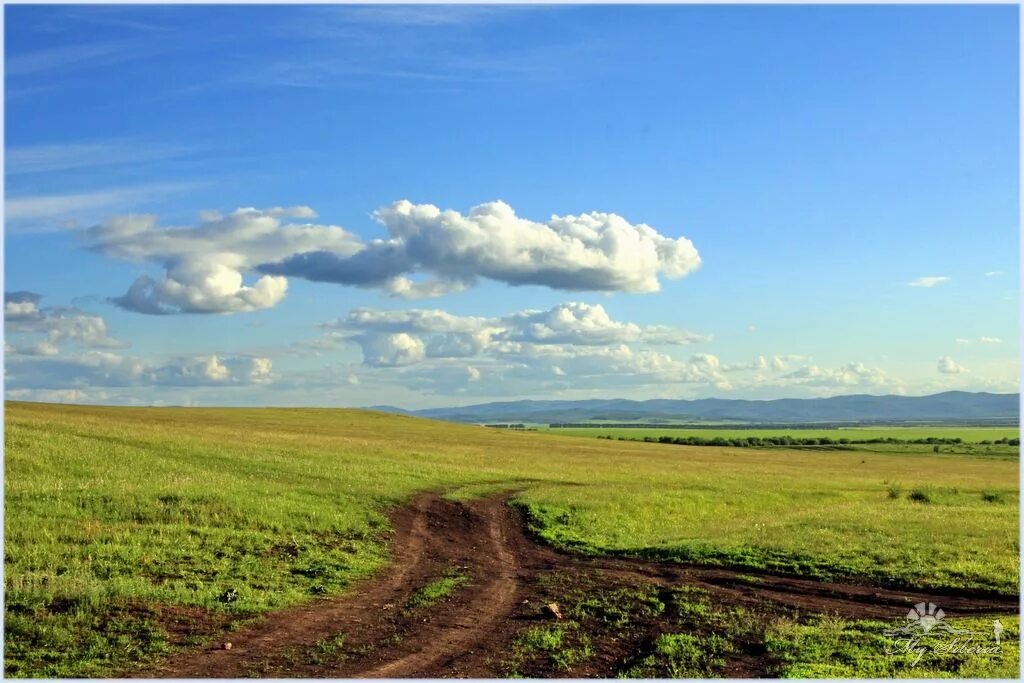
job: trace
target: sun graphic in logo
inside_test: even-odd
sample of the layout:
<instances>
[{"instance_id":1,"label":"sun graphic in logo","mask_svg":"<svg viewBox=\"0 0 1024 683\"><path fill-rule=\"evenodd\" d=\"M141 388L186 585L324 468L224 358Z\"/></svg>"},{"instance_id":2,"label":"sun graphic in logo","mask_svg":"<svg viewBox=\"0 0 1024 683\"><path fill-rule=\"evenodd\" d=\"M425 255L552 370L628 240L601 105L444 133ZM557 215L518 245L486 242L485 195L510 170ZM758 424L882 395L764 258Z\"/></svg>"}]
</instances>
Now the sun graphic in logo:
<instances>
[{"instance_id":1,"label":"sun graphic in logo","mask_svg":"<svg viewBox=\"0 0 1024 683\"><path fill-rule=\"evenodd\" d=\"M906 618L924 633L927 633L940 624L945 615L944 611L932 602L922 602L915 605L908 613Z\"/></svg>"},{"instance_id":2,"label":"sun graphic in logo","mask_svg":"<svg viewBox=\"0 0 1024 683\"><path fill-rule=\"evenodd\" d=\"M944 621L945 614L943 610L933 603L929 602L920 602L910 609L906 616L906 625L885 631L887 636L906 636L910 637L941 631L952 634L960 634L969 633L969 630L959 629Z\"/></svg>"}]
</instances>

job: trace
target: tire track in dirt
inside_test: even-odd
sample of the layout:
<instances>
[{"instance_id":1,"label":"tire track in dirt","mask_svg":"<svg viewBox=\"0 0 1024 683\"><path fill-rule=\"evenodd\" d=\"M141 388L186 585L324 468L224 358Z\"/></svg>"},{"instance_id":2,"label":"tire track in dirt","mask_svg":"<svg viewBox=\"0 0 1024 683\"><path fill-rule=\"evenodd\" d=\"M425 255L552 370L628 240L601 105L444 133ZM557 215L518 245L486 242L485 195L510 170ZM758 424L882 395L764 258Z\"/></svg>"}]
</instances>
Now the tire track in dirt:
<instances>
[{"instance_id":1,"label":"tire track in dirt","mask_svg":"<svg viewBox=\"0 0 1024 683\"><path fill-rule=\"evenodd\" d=\"M415 677L440 665L448 664L444 660L469 649L469 645L480 640L501 619L511 612L518 589L517 572L519 564L509 545L505 525L490 523L486 529L488 544L479 551L490 554L494 560L495 577L477 589L481 598L476 600L466 609L459 610L452 622L439 633L426 633L415 639L413 647L415 651L402 657L368 670L356 672L359 677L385 678Z\"/></svg>"},{"instance_id":2,"label":"tire track in dirt","mask_svg":"<svg viewBox=\"0 0 1024 683\"><path fill-rule=\"evenodd\" d=\"M695 586L706 590L717 603L800 613L834 614L847 618L901 618L914 603L935 602L952 615L1018 614L1019 598L949 592L935 593L826 582L756 572L631 560L569 556L529 539L520 513L507 505L508 495L461 503L448 501L435 494L422 494L392 513L391 564L380 576L352 586L350 593L267 614L263 622L219 638L232 642L232 649L204 649L180 652L158 669L133 675L151 677L237 677L255 675L299 677L492 677L497 675L494 658L508 652L510 641L538 615L537 579L551 573L596 571L625 585ZM455 567L470 580L446 602L425 610L407 608L414 593ZM347 657L340 661L321 662L307 654L318 642L344 633ZM731 675L764 675L756 663Z\"/></svg>"},{"instance_id":3,"label":"tire track in dirt","mask_svg":"<svg viewBox=\"0 0 1024 683\"><path fill-rule=\"evenodd\" d=\"M422 494L392 514L391 521L395 534L391 544L392 561L384 574L375 580L363 582L345 597L317 600L305 605L273 612L261 623L224 636L219 640L233 643L231 649L214 648L188 652L172 658L160 670L136 674L141 677L238 677L247 673L246 666L254 659L292 647L308 645L343 631L367 627L379 621L379 616L413 579L425 558L425 541L429 536L427 525L432 496Z\"/></svg>"}]
</instances>

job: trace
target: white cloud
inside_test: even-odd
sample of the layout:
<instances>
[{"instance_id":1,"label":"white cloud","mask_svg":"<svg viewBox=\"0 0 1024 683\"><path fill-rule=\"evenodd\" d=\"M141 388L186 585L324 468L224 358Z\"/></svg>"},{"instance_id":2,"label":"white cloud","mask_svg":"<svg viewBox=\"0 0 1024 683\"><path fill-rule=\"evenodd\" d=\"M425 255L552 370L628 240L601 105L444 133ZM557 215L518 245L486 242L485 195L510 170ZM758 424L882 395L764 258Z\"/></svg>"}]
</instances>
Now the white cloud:
<instances>
[{"instance_id":1,"label":"white cloud","mask_svg":"<svg viewBox=\"0 0 1024 683\"><path fill-rule=\"evenodd\" d=\"M564 344L587 346L611 345L632 342L679 345L706 341L709 337L666 326L645 326L613 320L602 305L571 302L558 305L546 311L530 310L495 318L456 316L441 310L425 310L421 309L390 311L356 309L345 318L323 324L323 328L351 333L406 333L426 338L425 357L462 357L475 355L488 348L501 344L512 346L523 344L542 346Z\"/></svg>"},{"instance_id":2,"label":"white cloud","mask_svg":"<svg viewBox=\"0 0 1024 683\"><path fill-rule=\"evenodd\" d=\"M385 367L393 368L388 375L377 374L379 382L393 382L405 388L443 394L450 392L501 395L553 393L591 389L614 393L618 388L699 385L722 391L760 391L769 387L801 387L816 395L849 390L902 392L904 385L881 370L855 361L835 368L810 365L808 356L796 354L761 355L746 363L726 363L712 353L698 353L684 359L650 348L631 348L631 344L683 344L701 337L672 328L640 326L611 319L604 307L569 302L545 311L530 311L492 318L453 315L441 310L410 310L384 311L358 309L341 319L322 325L329 333L356 341L363 347L363 363L378 373ZM477 373L488 382L478 381ZM474 387L467 386L467 375Z\"/></svg>"},{"instance_id":3,"label":"white cloud","mask_svg":"<svg viewBox=\"0 0 1024 683\"><path fill-rule=\"evenodd\" d=\"M36 303L31 301L23 302L5 302L4 316L6 320L30 320L39 317L40 313Z\"/></svg>"},{"instance_id":4,"label":"white cloud","mask_svg":"<svg viewBox=\"0 0 1024 683\"><path fill-rule=\"evenodd\" d=\"M917 287L924 287L928 288L949 282L951 278L947 276L922 276L924 277L919 277L907 283L908 286Z\"/></svg>"},{"instance_id":5,"label":"white cloud","mask_svg":"<svg viewBox=\"0 0 1024 683\"><path fill-rule=\"evenodd\" d=\"M488 355L474 358L472 367L487 377L487 381L467 381L466 363L457 359L427 359L421 363L397 370L398 374L380 380L393 382L407 388L435 393L486 393L504 395L535 395L539 392L559 392L567 390L598 389L604 392L617 391L621 388L663 385L702 384L716 386L728 382L714 365L713 357L697 356L688 360L680 360L653 350L634 350L625 345L609 347L544 345L538 346L524 344L490 349Z\"/></svg>"},{"instance_id":6,"label":"white cloud","mask_svg":"<svg viewBox=\"0 0 1024 683\"><path fill-rule=\"evenodd\" d=\"M128 346L124 342L111 336L103 317L72 308L60 307L38 308L41 296L32 292L5 292L5 345L7 385L15 390L36 391L51 391L78 390L93 387L200 386L228 386L269 383L275 379L270 358L265 357L204 355L178 357L164 362L126 356L106 350Z\"/></svg>"},{"instance_id":7,"label":"white cloud","mask_svg":"<svg viewBox=\"0 0 1024 683\"><path fill-rule=\"evenodd\" d=\"M356 338L362 348L365 364L374 367L389 367L407 365L420 362L427 356L423 340L403 332L392 334L380 334L370 333L361 335Z\"/></svg>"},{"instance_id":8,"label":"white cloud","mask_svg":"<svg viewBox=\"0 0 1024 683\"><path fill-rule=\"evenodd\" d=\"M242 273L222 264L197 260L168 268L166 279L159 282L145 275L139 277L123 296L111 298L112 302L123 308L137 312L155 315L178 313L228 313L249 312L273 307L285 298L288 281L283 277L263 276L250 285L244 285Z\"/></svg>"},{"instance_id":9,"label":"white cloud","mask_svg":"<svg viewBox=\"0 0 1024 683\"><path fill-rule=\"evenodd\" d=\"M1003 271L1000 271L996 270L994 271L990 271L983 273L987 277L992 277L999 276L1003 275Z\"/></svg>"},{"instance_id":10,"label":"white cloud","mask_svg":"<svg viewBox=\"0 0 1024 683\"><path fill-rule=\"evenodd\" d=\"M448 294L462 292L470 287L466 282L441 278L422 281L417 281L404 276L397 276L382 282L383 289L396 298L414 300L439 297Z\"/></svg>"},{"instance_id":11,"label":"white cloud","mask_svg":"<svg viewBox=\"0 0 1024 683\"><path fill-rule=\"evenodd\" d=\"M732 372L755 371L762 372L770 369L773 373L783 372L790 369L792 363L809 361L811 357L797 354L781 354L766 358L763 354L748 362L723 364L721 369L725 372Z\"/></svg>"},{"instance_id":12,"label":"white cloud","mask_svg":"<svg viewBox=\"0 0 1024 683\"><path fill-rule=\"evenodd\" d=\"M695 354L691 359L691 363L702 366L711 371L717 371L721 365L720 360L712 354L703 353L701 354Z\"/></svg>"},{"instance_id":13,"label":"white cloud","mask_svg":"<svg viewBox=\"0 0 1024 683\"><path fill-rule=\"evenodd\" d=\"M318 218L317 212L309 206L303 205L288 207L273 207L266 210L267 214L276 217L305 218L308 219Z\"/></svg>"},{"instance_id":14,"label":"white cloud","mask_svg":"<svg viewBox=\"0 0 1024 683\"><path fill-rule=\"evenodd\" d=\"M940 373L947 374L961 374L967 371L963 366L957 364L950 356L943 356L938 359L937 368Z\"/></svg>"},{"instance_id":15,"label":"white cloud","mask_svg":"<svg viewBox=\"0 0 1024 683\"><path fill-rule=\"evenodd\" d=\"M60 352L57 346L45 340L41 340L32 343L16 346L5 343L5 353L9 356L58 356Z\"/></svg>"},{"instance_id":16,"label":"white cloud","mask_svg":"<svg viewBox=\"0 0 1024 683\"><path fill-rule=\"evenodd\" d=\"M85 192L23 196L8 196L5 200L5 217L8 222L20 222L74 218L79 214L87 211L123 209L137 203L151 201L162 198L170 194L188 189L194 185L175 183L164 183L139 186L110 188ZM47 223L48 228L52 227L52 223Z\"/></svg>"},{"instance_id":17,"label":"white cloud","mask_svg":"<svg viewBox=\"0 0 1024 683\"><path fill-rule=\"evenodd\" d=\"M880 369L870 367L861 362L852 362L837 368L825 368L815 365L807 365L784 376L781 383L783 386L792 384L814 386L832 389L865 388L882 388L891 386L896 382Z\"/></svg>"},{"instance_id":18,"label":"white cloud","mask_svg":"<svg viewBox=\"0 0 1024 683\"><path fill-rule=\"evenodd\" d=\"M245 284L243 274L261 262L278 259L286 255L327 248L339 253L352 253L359 248L357 238L338 226L280 224L283 217L308 217L315 214L307 207L278 208L262 211L250 208L237 210L228 216L207 213L199 226L192 228L157 228L155 217L143 215L121 216L89 229L84 233L93 249L113 257L131 261L159 263L165 270L165 278L159 282L146 275L140 276L124 295L111 300L127 310L151 314L192 313L231 313L253 311L273 307L286 297L287 279L281 276L263 275L251 284Z\"/></svg>"},{"instance_id":19,"label":"white cloud","mask_svg":"<svg viewBox=\"0 0 1024 683\"><path fill-rule=\"evenodd\" d=\"M271 361L266 358L209 355L187 356L160 363L104 351L89 351L76 355L52 357L31 357L20 355L7 359L7 385L15 389L87 389L91 387L199 386L236 386L267 383L272 379Z\"/></svg>"},{"instance_id":20,"label":"white cloud","mask_svg":"<svg viewBox=\"0 0 1024 683\"><path fill-rule=\"evenodd\" d=\"M248 379L254 383L265 383L271 381L273 378L272 361L268 358L249 358Z\"/></svg>"},{"instance_id":21,"label":"white cloud","mask_svg":"<svg viewBox=\"0 0 1024 683\"><path fill-rule=\"evenodd\" d=\"M320 326L329 329L354 330L365 330L381 332L447 333L475 333L493 326L492 319L468 316L457 316L438 309L416 309L387 311L361 308L354 310L346 317Z\"/></svg>"},{"instance_id":22,"label":"white cloud","mask_svg":"<svg viewBox=\"0 0 1024 683\"><path fill-rule=\"evenodd\" d=\"M57 355L59 346L69 342L84 348L120 348L127 345L110 335L103 317L72 308L61 307L39 308L40 295L23 291L5 293L5 328L7 335L30 340L28 345L12 345L12 352L27 355Z\"/></svg>"},{"instance_id":23,"label":"white cloud","mask_svg":"<svg viewBox=\"0 0 1024 683\"><path fill-rule=\"evenodd\" d=\"M104 394L97 394L77 389L57 389L53 390L41 389L7 389L4 396L8 400L22 400L52 403L62 403L81 404L90 403L103 398Z\"/></svg>"},{"instance_id":24,"label":"white cloud","mask_svg":"<svg viewBox=\"0 0 1024 683\"><path fill-rule=\"evenodd\" d=\"M768 369L769 364L765 356L761 355L748 362L729 363L722 365L723 372L763 371Z\"/></svg>"},{"instance_id":25,"label":"white cloud","mask_svg":"<svg viewBox=\"0 0 1024 683\"><path fill-rule=\"evenodd\" d=\"M231 373L215 354L211 356L188 358L179 361L162 367L153 372L156 383L168 385L195 385L223 383L231 377Z\"/></svg>"},{"instance_id":26,"label":"white cloud","mask_svg":"<svg viewBox=\"0 0 1024 683\"><path fill-rule=\"evenodd\" d=\"M502 339L540 343L606 344L626 342L642 342L654 344L687 344L707 341L709 337L666 326L642 326L632 323L615 322L601 304L594 305L578 302L569 302L545 311L532 310L513 314L495 323L503 329Z\"/></svg>"},{"instance_id":27,"label":"white cloud","mask_svg":"<svg viewBox=\"0 0 1024 683\"><path fill-rule=\"evenodd\" d=\"M466 392L466 383L479 384L477 392L510 382L517 387L529 383L536 390L551 381L596 386L607 380L609 387L644 384L726 382L719 359L711 354L696 354L689 360L679 360L655 350L630 348L627 343L679 345L707 339L702 336L666 326L645 326L613 320L602 306L571 302L543 311L526 311L493 318L454 315L443 310L383 310L357 309L345 317L319 326L327 331L331 343L348 338L363 349L363 365L373 369L394 368L392 378L407 388L418 388L435 392Z\"/></svg>"},{"instance_id":28,"label":"white cloud","mask_svg":"<svg viewBox=\"0 0 1024 683\"><path fill-rule=\"evenodd\" d=\"M983 336L978 338L976 343L985 344L1002 344L1002 339L1000 338L988 336ZM955 341L959 344L966 345L974 343L972 340L964 338L956 338Z\"/></svg>"},{"instance_id":29,"label":"white cloud","mask_svg":"<svg viewBox=\"0 0 1024 683\"><path fill-rule=\"evenodd\" d=\"M18 291L16 292L5 292L4 301L4 319L6 323L36 321L42 319L43 315L38 306L41 296L32 292Z\"/></svg>"},{"instance_id":30,"label":"white cloud","mask_svg":"<svg viewBox=\"0 0 1024 683\"><path fill-rule=\"evenodd\" d=\"M143 141L122 139L90 142L46 144L9 148L5 155L5 172L11 175L53 172L104 166L147 163L184 155L194 150L187 148L148 144Z\"/></svg>"},{"instance_id":31,"label":"white cloud","mask_svg":"<svg viewBox=\"0 0 1024 683\"><path fill-rule=\"evenodd\" d=\"M382 287L398 295L412 287L405 275L418 272L434 276L436 280L417 286L416 295L435 287L442 292L473 284L480 277L515 285L531 284L570 290L651 292L660 290L659 276L679 279L700 266L700 256L687 238L671 239L644 224L632 225L618 215L597 212L575 216L555 216L543 223L520 218L505 202L495 201L473 207L468 214L403 200L376 211L374 217L388 230L389 239L372 241L357 253L348 255L327 251L309 252L260 267L263 272L352 285Z\"/></svg>"},{"instance_id":32,"label":"white cloud","mask_svg":"<svg viewBox=\"0 0 1024 683\"><path fill-rule=\"evenodd\" d=\"M83 232L90 247L113 258L160 265L165 272L163 281L141 275L125 294L111 300L126 309L149 314L246 312L272 307L285 297L288 276L379 289L401 298L425 298L460 291L485 278L516 285L532 284L570 290L658 292L661 278L681 278L698 267L701 259L689 239L665 237L646 224L633 225L615 214L593 212L577 216L555 216L542 223L521 218L503 201L477 205L467 215L402 200L375 212L374 216L387 230L390 237L366 242L338 226L281 224L281 218L312 218L317 215L310 207L239 209L225 217L214 211L202 211L198 227L159 228L155 216L131 215L114 218ZM261 275L250 285L244 281L248 272Z\"/></svg>"}]
</instances>

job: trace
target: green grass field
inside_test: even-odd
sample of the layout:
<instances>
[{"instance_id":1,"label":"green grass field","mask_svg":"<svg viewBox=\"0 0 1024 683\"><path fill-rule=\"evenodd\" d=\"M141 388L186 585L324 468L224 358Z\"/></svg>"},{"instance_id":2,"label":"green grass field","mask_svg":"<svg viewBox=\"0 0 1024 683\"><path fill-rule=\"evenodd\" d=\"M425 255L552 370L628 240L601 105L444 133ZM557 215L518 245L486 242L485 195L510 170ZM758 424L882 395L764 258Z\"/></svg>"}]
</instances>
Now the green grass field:
<instances>
[{"instance_id":1,"label":"green grass field","mask_svg":"<svg viewBox=\"0 0 1024 683\"><path fill-rule=\"evenodd\" d=\"M560 435L593 437L604 436L635 438L669 436L673 437L684 436L735 438L785 436L816 438L825 437L858 440L877 438L892 438L907 440L931 437L950 438L962 438L964 442L977 443L985 440L1020 437L1020 429L1013 427L971 427L957 426L913 427L889 426L883 427L857 427L818 429L812 428L773 428L769 429L751 428L656 428L652 427L618 428L587 427L581 428L542 428L542 431Z\"/></svg>"},{"instance_id":2,"label":"green grass field","mask_svg":"<svg viewBox=\"0 0 1024 683\"><path fill-rule=\"evenodd\" d=\"M7 403L5 420L6 662L8 675L89 676L108 674L167 651L166 639L152 616L160 610L193 606L248 616L335 592L384 565L385 510L426 489L443 489L462 497L515 489L540 533L552 543L582 552L633 554L841 578L857 577L920 588L969 587L1016 595L1018 583L1018 463L1017 459L872 453L685 447L520 433L359 411L315 409L143 409Z\"/></svg>"},{"instance_id":3,"label":"green grass field","mask_svg":"<svg viewBox=\"0 0 1024 683\"><path fill-rule=\"evenodd\" d=\"M900 426L832 428L826 429L802 428L748 428L663 428L646 426L642 427L588 427L540 428L546 433L561 436L637 441L694 437L699 440L697 445L713 445L702 443L714 439L736 439L788 437L798 440L827 438L837 443L829 446L798 444L781 447L797 449L814 449L825 448L898 454L905 453L936 453L990 457L1019 457L1019 446L994 441L1019 438L1019 430L1012 427L904 427ZM960 439L962 443L924 444L911 441L936 437L945 440ZM876 439L894 439L903 443L856 443ZM755 447L769 448L780 447L764 444Z\"/></svg>"}]
</instances>

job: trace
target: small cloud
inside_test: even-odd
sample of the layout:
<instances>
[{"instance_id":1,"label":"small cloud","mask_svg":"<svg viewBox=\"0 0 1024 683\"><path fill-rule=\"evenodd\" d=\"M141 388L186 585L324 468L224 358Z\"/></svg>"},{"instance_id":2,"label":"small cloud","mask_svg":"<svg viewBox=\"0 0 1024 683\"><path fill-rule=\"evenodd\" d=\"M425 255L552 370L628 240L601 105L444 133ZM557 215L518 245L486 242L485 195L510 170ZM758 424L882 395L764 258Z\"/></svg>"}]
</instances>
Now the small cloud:
<instances>
[{"instance_id":1,"label":"small cloud","mask_svg":"<svg viewBox=\"0 0 1024 683\"><path fill-rule=\"evenodd\" d=\"M754 325L748 325L748 332L752 333L757 331L757 327Z\"/></svg>"},{"instance_id":2,"label":"small cloud","mask_svg":"<svg viewBox=\"0 0 1024 683\"><path fill-rule=\"evenodd\" d=\"M711 354L705 353L702 353L693 355L690 362L696 365L702 366L712 370L717 370L721 364L719 358Z\"/></svg>"},{"instance_id":3,"label":"small cloud","mask_svg":"<svg viewBox=\"0 0 1024 683\"><path fill-rule=\"evenodd\" d=\"M363 350L365 364L372 367L390 367L413 364L421 361L427 356L423 341L406 333L402 332L394 334L364 334L356 338Z\"/></svg>"},{"instance_id":4,"label":"small cloud","mask_svg":"<svg viewBox=\"0 0 1024 683\"><path fill-rule=\"evenodd\" d=\"M976 342L969 339L961 338L955 338L956 343L965 345L974 343L987 344L1001 344L1003 339L989 336L983 336L976 340Z\"/></svg>"},{"instance_id":5,"label":"small cloud","mask_svg":"<svg viewBox=\"0 0 1024 683\"><path fill-rule=\"evenodd\" d=\"M983 273L987 277L994 277L1003 275L1003 271L1000 271L996 270L994 271L990 271Z\"/></svg>"},{"instance_id":6,"label":"small cloud","mask_svg":"<svg viewBox=\"0 0 1024 683\"><path fill-rule=\"evenodd\" d=\"M317 212L309 206L301 205L289 207L274 207L265 210L265 214L275 217L306 218L318 218Z\"/></svg>"},{"instance_id":7,"label":"small cloud","mask_svg":"<svg viewBox=\"0 0 1024 683\"><path fill-rule=\"evenodd\" d=\"M940 373L947 374L961 374L967 371L965 368L957 363L950 356L943 356L938 359L937 368Z\"/></svg>"},{"instance_id":8,"label":"small cloud","mask_svg":"<svg viewBox=\"0 0 1024 683\"><path fill-rule=\"evenodd\" d=\"M127 343L109 336L105 320L101 316L90 314L75 308L59 307L39 308L40 294L28 291L4 292L5 304L4 309L5 331L9 339L14 336L31 338L31 345L18 347L18 352L27 355L53 356L58 354L58 345L70 342L81 347L97 349L125 347Z\"/></svg>"},{"instance_id":9,"label":"small cloud","mask_svg":"<svg viewBox=\"0 0 1024 683\"><path fill-rule=\"evenodd\" d=\"M919 277L907 283L910 287L932 287L949 282L952 278L945 276L922 276L924 277Z\"/></svg>"}]
</instances>

